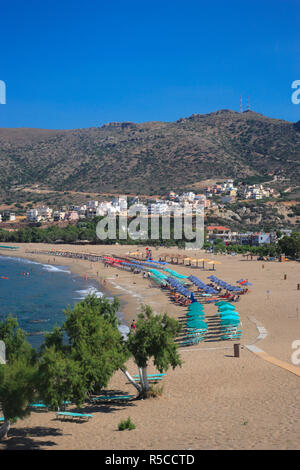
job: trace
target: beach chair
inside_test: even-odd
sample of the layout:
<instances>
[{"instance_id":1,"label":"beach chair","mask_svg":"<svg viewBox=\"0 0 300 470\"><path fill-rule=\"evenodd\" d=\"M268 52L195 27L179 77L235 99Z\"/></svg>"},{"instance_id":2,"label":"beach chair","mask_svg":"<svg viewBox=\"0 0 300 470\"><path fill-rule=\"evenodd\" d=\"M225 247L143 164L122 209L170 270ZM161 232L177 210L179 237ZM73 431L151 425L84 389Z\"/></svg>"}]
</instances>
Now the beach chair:
<instances>
[{"instance_id":1,"label":"beach chair","mask_svg":"<svg viewBox=\"0 0 300 470\"><path fill-rule=\"evenodd\" d=\"M91 414L76 413L68 412L57 412L56 414L57 418L64 419L68 418L69 419L88 420L94 416Z\"/></svg>"},{"instance_id":2,"label":"beach chair","mask_svg":"<svg viewBox=\"0 0 300 470\"><path fill-rule=\"evenodd\" d=\"M147 374L148 379L149 378L154 377L162 377L166 375L165 373L159 373L155 374ZM140 376L136 374L137 375L133 375L134 378L140 378Z\"/></svg>"},{"instance_id":3,"label":"beach chair","mask_svg":"<svg viewBox=\"0 0 300 470\"><path fill-rule=\"evenodd\" d=\"M200 337L193 337L185 339L181 342L180 342L179 346L189 346L197 344L203 340L205 338L202 336L198 336Z\"/></svg>"},{"instance_id":4,"label":"beach chair","mask_svg":"<svg viewBox=\"0 0 300 470\"><path fill-rule=\"evenodd\" d=\"M147 377L148 382L157 382L163 380L164 377ZM136 381L139 382L140 382L140 378L137 378Z\"/></svg>"},{"instance_id":5,"label":"beach chair","mask_svg":"<svg viewBox=\"0 0 300 470\"><path fill-rule=\"evenodd\" d=\"M28 406L33 409L39 410L43 410L48 411L48 406L42 403L30 403Z\"/></svg>"},{"instance_id":6,"label":"beach chair","mask_svg":"<svg viewBox=\"0 0 300 470\"><path fill-rule=\"evenodd\" d=\"M221 339L224 340L233 340L240 339L242 334L242 332L238 332L240 333L232 333L221 335Z\"/></svg>"},{"instance_id":7,"label":"beach chair","mask_svg":"<svg viewBox=\"0 0 300 470\"><path fill-rule=\"evenodd\" d=\"M90 399L93 401L100 401L104 402L111 401L127 401L132 399L136 395L124 395L114 396L105 395L101 396L93 397Z\"/></svg>"}]
</instances>

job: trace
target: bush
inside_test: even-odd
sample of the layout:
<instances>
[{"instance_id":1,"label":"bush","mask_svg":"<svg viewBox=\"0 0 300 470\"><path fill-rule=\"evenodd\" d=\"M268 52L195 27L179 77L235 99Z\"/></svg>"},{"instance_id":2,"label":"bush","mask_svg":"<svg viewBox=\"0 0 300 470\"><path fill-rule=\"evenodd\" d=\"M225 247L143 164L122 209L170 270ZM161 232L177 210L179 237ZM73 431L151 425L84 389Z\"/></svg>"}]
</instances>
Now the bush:
<instances>
[{"instance_id":1,"label":"bush","mask_svg":"<svg viewBox=\"0 0 300 470\"><path fill-rule=\"evenodd\" d=\"M118 425L118 430L120 431L127 430L125 429L131 430L136 429L136 427L133 422L132 422L130 417L129 416L127 420L122 420Z\"/></svg>"},{"instance_id":2,"label":"bush","mask_svg":"<svg viewBox=\"0 0 300 470\"><path fill-rule=\"evenodd\" d=\"M163 395L164 386L162 384L161 386L157 385L156 386L152 385L151 384L150 389L147 393L149 398L150 397L156 398Z\"/></svg>"}]
</instances>

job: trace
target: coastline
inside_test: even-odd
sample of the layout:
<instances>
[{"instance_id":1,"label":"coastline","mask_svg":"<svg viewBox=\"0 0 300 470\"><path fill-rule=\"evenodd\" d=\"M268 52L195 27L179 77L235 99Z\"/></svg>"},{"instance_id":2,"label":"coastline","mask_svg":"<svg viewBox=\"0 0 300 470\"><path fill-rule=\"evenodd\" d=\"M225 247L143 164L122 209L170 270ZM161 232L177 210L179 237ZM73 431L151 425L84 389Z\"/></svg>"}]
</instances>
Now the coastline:
<instances>
[{"instance_id":1,"label":"coastline","mask_svg":"<svg viewBox=\"0 0 300 470\"><path fill-rule=\"evenodd\" d=\"M119 313L121 322L130 328L131 321L136 318L136 313L140 305L132 294L116 282L118 279L118 274L114 268L104 268L103 262L91 262L79 259L74 259L56 256L50 256L43 254L38 254L28 253L29 246L35 248L37 244L18 244L12 245L10 242L9 246L18 246L19 250L11 251L0 250L0 256L18 258L46 265L61 266L69 268L70 272L80 277L88 283L89 280L96 281L100 290L105 297L117 297L120 303ZM39 248L50 249L54 247L43 244L38 244ZM64 247L70 248L70 245L64 245ZM78 251L83 250L80 245ZM75 249L72 244L72 249ZM57 245L54 246L57 249Z\"/></svg>"}]
</instances>

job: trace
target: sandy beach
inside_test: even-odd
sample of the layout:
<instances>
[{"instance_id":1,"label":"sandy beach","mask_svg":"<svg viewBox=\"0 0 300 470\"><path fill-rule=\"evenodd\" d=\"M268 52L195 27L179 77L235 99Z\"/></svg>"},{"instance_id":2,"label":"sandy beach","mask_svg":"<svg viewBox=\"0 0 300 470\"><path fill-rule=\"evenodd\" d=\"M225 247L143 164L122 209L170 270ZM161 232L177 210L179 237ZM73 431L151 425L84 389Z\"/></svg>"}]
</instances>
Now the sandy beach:
<instances>
[{"instance_id":1,"label":"sandy beach","mask_svg":"<svg viewBox=\"0 0 300 470\"><path fill-rule=\"evenodd\" d=\"M242 296L236 308L242 320L243 334L240 341L241 353L239 358L233 357L233 341L204 341L193 347L179 348L184 366L168 371L163 383L164 389L161 397L121 404L84 405L80 411L91 413L95 416L88 422L80 423L57 420L54 412L32 412L30 416L12 426L8 439L0 443L0 449L151 449L300 449L300 406L299 395L300 367L293 365L291 359L293 341L300 340L300 291L296 288L300 281L300 265L296 262L270 262L247 260L240 255L213 255L198 251L192 256L217 260L216 271L179 265L170 265L171 269L186 275L194 274L206 283L212 273L234 285L239 278L247 279L253 284L247 294ZM12 244L20 248L13 252L0 249L0 255L15 256L47 264L55 264L69 267L72 272L98 281L102 290L120 299L126 322L130 324L139 312L142 304L149 304L157 314L165 312L177 319L184 315L187 309L171 302L165 291L155 287L140 274L135 274L112 267L105 268L102 262L94 262L42 254L31 254L27 251L60 249L69 251L121 256L136 250L135 246L91 246L24 244ZM135 390L119 370L110 382L108 389L124 393L135 394ZM118 432L118 423L129 416L137 427L132 431ZM151 250L156 261L162 252L184 253L184 250L160 248ZM215 304L204 306L207 317L214 315L217 310ZM255 346L269 355L270 361L247 347ZM136 366L131 359L128 363L128 371L132 374L138 373ZM154 367L149 367L149 373L155 371Z\"/></svg>"}]
</instances>

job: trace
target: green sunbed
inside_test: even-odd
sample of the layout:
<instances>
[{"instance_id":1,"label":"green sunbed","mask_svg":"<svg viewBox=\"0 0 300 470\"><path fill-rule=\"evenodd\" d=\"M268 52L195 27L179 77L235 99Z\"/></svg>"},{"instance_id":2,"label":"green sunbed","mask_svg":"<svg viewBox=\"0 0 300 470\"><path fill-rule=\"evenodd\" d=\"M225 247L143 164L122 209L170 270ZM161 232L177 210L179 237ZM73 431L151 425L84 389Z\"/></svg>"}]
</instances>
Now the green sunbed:
<instances>
[{"instance_id":1,"label":"green sunbed","mask_svg":"<svg viewBox=\"0 0 300 470\"><path fill-rule=\"evenodd\" d=\"M155 377L165 376L167 374L163 373L160 373L156 374L147 374L147 376L148 378ZM140 378L140 376L139 375L135 375L132 377L136 378Z\"/></svg>"},{"instance_id":2,"label":"green sunbed","mask_svg":"<svg viewBox=\"0 0 300 470\"><path fill-rule=\"evenodd\" d=\"M115 396L103 395L105 396L92 397L91 400L96 401L119 401L128 400L136 396L132 395L125 395Z\"/></svg>"},{"instance_id":3,"label":"green sunbed","mask_svg":"<svg viewBox=\"0 0 300 470\"><path fill-rule=\"evenodd\" d=\"M47 405L40 403L32 403L28 405L30 408L41 409L48 409Z\"/></svg>"}]
</instances>

